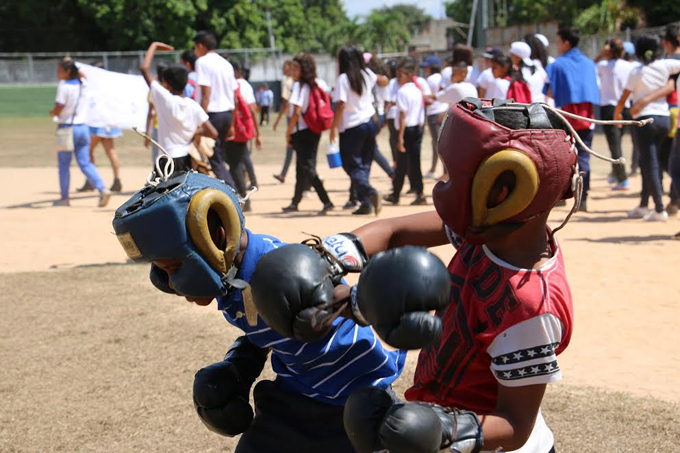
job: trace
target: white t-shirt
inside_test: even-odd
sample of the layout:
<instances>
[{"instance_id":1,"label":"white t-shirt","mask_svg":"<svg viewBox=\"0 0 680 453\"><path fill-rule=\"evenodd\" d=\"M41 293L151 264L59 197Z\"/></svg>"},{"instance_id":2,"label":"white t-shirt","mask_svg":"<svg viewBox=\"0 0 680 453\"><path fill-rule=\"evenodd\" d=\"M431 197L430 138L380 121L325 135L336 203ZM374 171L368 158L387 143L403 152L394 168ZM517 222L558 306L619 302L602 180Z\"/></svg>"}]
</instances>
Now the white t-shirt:
<instances>
[{"instance_id":1,"label":"white t-shirt","mask_svg":"<svg viewBox=\"0 0 680 453\"><path fill-rule=\"evenodd\" d=\"M453 105L459 102L466 97L478 97L477 88L472 84L468 82L462 82L458 83L454 83L450 85L445 89L436 94L438 100L449 105Z\"/></svg>"},{"instance_id":2,"label":"white t-shirt","mask_svg":"<svg viewBox=\"0 0 680 453\"><path fill-rule=\"evenodd\" d=\"M600 86L600 98L602 106L616 106L623 92L631 72L634 67L633 63L627 61L622 59L616 59L614 60L606 60L600 61L597 65L597 70Z\"/></svg>"},{"instance_id":3,"label":"white t-shirt","mask_svg":"<svg viewBox=\"0 0 680 453\"><path fill-rule=\"evenodd\" d=\"M291 94L289 100L289 117L292 117L295 107L297 106L301 108L301 113L298 120L296 130L300 131L308 128L303 117L309 106L310 86L306 84L302 85L298 80L292 86ZM319 88L326 92L330 91L330 89L324 80L317 78L315 80Z\"/></svg>"},{"instance_id":4,"label":"white t-shirt","mask_svg":"<svg viewBox=\"0 0 680 453\"><path fill-rule=\"evenodd\" d=\"M486 87L495 79L491 68L488 68L482 71L476 80L475 87L487 89Z\"/></svg>"},{"instance_id":5,"label":"white t-shirt","mask_svg":"<svg viewBox=\"0 0 680 453\"><path fill-rule=\"evenodd\" d=\"M158 143L174 158L179 158L188 155L191 142L199 126L208 120L208 116L198 103L189 98L174 95L160 85L156 80L150 84L151 99L156 109L158 122Z\"/></svg>"},{"instance_id":6,"label":"white t-shirt","mask_svg":"<svg viewBox=\"0 0 680 453\"><path fill-rule=\"evenodd\" d=\"M427 106L426 113L428 116L435 115L439 115L447 111L449 106L443 102L434 101L429 105ZM429 76L426 81L427 81L431 93L436 95L440 90L442 75L441 73L436 73Z\"/></svg>"},{"instance_id":7,"label":"white t-shirt","mask_svg":"<svg viewBox=\"0 0 680 453\"><path fill-rule=\"evenodd\" d=\"M376 85L374 89L374 94L376 111L379 116L385 115L385 103L389 98L389 86L385 86L381 87Z\"/></svg>"},{"instance_id":8,"label":"white t-shirt","mask_svg":"<svg viewBox=\"0 0 680 453\"><path fill-rule=\"evenodd\" d=\"M425 110L423 100L423 93L420 88L416 86L412 81L400 86L397 93L396 102L396 106L398 114L395 120L395 128L400 129L400 113L405 113L405 127L423 126L425 122Z\"/></svg>"},{"instance_id":9,"label":"white t-shirt","mask_svg":"<svg viewBox=\"0 0 680 453\"><path fill-rule=\"evenodd\" d=\"M533 73L531 68L527 67L523 67L522 74L531 92L532 98L532 102L542 102L546 99L543 93L543 89L548 79L547 72L539 65L535 65Z\"/></svg>"},{"instance_id":10,"label":"white t-shirt","mask_svg":"<svg viewBox=\"0 0 680 453\"><path fill-rule=\"evenodd\" d=\"M232 65L224 58L214 52L211 52L196 60L195 66L197 74L197 82L199 86L209 86L211 89L209 102L207 111L212 113L230 111L234 109L234 92L237 86Z\"/></svg>"},{"instance_id":11,"label":"white t-shirt","mask_svg":"<svg viewBox=\"0 0 680 453\"><path fill-rule=\"evenodd\" d=\"M478 87L486 90L483 98L490 99L507 99L507 93L510 86L510 81L506 79L499 79L494 77L490 79L486 76L483 80L478 80Z\"/></svg>"},{"instance_id":12,"label":"white t-shirt","mask_svg":"<svg viewBox=\"0 0 680 453\"><path fill-rule=\"evenodd\" d=\"M334 91L334 102L344 102L344 107L343 116L338 127L338 132L343 132L348 129L361 125L369 121L376 112L374 105L374 100L372 92L377 80L377 76L370 69L366 69L362 74L364 84L361 96L351 89L347 75L343 73L338 77Z\"/></svg>"},{"instance_id":13,"label":"white t-shirt","mask_svg":"<svg viewBox=\"0 0 680 453\"><path fill-rule=\"evenodd\" d=\"M451 66L444 67L441 72L441 76L442 76L440 84L441 88L444 89L452 84L451 80L453 69ZM465 82L472 83L473 85L477 85L477 81L481 74L478 69L472 66L468 66L468 69L466 77Z\"/></svg>"},{"instance_id":14,"label":"white t-shirt","mask_svg":"<svg viewBox=\"0 0 680 453\"><path fill-rule=\"evenodd\" d=\"M63 80L58 83L55 102L63 106L58 119L58 124L73 124L77 125L85 123L88 111L89 103L89 99L87 96L86 82L79 83L77 79L67 81Z\"/></svg>"},{"instance_id":15,"label":"white t-shirt","mask_svg":"<svg viewBox=\"0 0 680 453\"><path fill-rule=\"evenodd\" d=\"M639 100L666 85L671 75L680 73L680 60L668 59L657 60L647 65L634 68L630 73L625 89L630 91L634 101ZM664 98L651 102L643 108L636 118L649 115L669 116L669 107L665 97Z\"/></svg>"},{"instance_id":16,"label":"white t-shirt","mask_svg":"<svg viewBox=\"0 0 680 453\"><path fill-rule=\"evenodd\" d=\"M242 98L246 104L250 105L256 102L254 91L252 87L249 82L242 78L236 80L240 89L240 93Z\"/></svg>"}]
</instances>

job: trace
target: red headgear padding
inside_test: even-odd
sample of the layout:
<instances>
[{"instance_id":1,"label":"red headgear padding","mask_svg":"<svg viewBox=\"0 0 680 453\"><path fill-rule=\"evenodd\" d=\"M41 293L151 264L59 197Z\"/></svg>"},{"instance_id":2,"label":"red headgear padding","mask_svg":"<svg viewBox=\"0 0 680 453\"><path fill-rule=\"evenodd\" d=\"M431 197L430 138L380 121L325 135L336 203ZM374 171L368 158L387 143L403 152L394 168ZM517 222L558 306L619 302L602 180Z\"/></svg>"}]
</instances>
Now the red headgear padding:
<instances>
[{"instance_id":1,"label":"red headgear padding","mask_svg":"<svg viewBox=\"0 0 680 453\"><path fill-rule=\"evenodd\" d=\"M570 135L564 129L558 116L536 103L530 106L509 104L494 107L487 101L466 99L450 109L439 137L438 151L449 175L449 181L437 183L433 191L434 206L446 225L459 236L474 243L483 243L500 234L507 234L520 226L527 220L550 210L558 201L572 196L572 181L577 168L577 153ZM500 174L507 171L515 174L515 185L508 197L496 207L486 207L489 192Z\"/></svg>"}]
</instances>

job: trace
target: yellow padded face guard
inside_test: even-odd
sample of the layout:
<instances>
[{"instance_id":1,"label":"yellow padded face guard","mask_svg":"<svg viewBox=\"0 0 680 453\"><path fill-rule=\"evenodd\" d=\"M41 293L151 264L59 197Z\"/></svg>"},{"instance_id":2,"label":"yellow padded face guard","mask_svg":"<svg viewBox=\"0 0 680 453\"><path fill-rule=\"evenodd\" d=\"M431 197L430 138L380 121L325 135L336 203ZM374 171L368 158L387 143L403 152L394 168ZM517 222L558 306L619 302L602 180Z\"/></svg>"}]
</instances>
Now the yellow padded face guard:
<instances>
[{"instance_id":1,"label":"yellow padded face guard","mask_svg":"<svg viewBox=\"0 0 680 453\"><path fill-rule=\"evenodd\" d=\"M476 227L484 227L494 225L518 214L528 207L533 200L538 190L540 182L535 164L527 155L517 150L505 149L494 154L483 161L476 173L473 180L471 195L472 201L472 224ZM515 175L516 181L514 189L504 201L492 208L487 207L488 196L497 178L505 171L510 171Z\"/></svg>"}]
</instances>

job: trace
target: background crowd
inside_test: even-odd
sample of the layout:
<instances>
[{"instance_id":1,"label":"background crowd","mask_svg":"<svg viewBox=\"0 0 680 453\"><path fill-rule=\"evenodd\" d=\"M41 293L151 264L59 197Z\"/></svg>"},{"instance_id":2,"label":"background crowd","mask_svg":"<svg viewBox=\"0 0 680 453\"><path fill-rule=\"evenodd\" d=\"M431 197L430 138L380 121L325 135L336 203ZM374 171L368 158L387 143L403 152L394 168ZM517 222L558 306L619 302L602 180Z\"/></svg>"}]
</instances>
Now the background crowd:
<instances>
[{"instance_id":1,"label":"background crowd","mask_svg":"<svg viewBox=\"0 0 680 453\"><path fill-rule=\"evenodd\" d=\"M611 38L593 61L579 51L579 29L563 26L555 37L559 56L549 56L549 38L533 33L509 45L508 53L498 48L487 48L477 56L472 48L458 43L447 61L431 55L419 62L412 56L385 60L347 45L337 53L338 75L335 81L318 78L314 56L303 52L284 64L280 107L276 119L270 120L275 104L274 93L266 83L254 89L248 81L248 69L239 61L217 53L215 35L201 31L194 37L194 49L183 53L179 65L159 64L155 69L157 83L173 96L165 106L157 105L150 90L147 129L151 138L169 152L176 172L192 169L213 174L233 187L243 199L258 184L250 154L252 146L260 146L260 128L271 125L275 130L286 116L285 156L281 172L273 176L283 184L294 154L296 158L296 183L291 202L282 212L295 212L308 190L315 190L321 202L320 216L336 208L315 169L321 134L328 129L331 146L336 148L349 181L347 199L342 207L357 215L379 214L383 202L398 204L408 178L409 193L415 194L414 205L428 204L423 178L447 178L438 172L437 137L447 110L466 96L527 103L542 102L585 118L618 119L654 119L642 128L603 126L612 159L622 157L622 140L631 135L634 155L629 165L613 162L608 179L612 191L630 191L629 177L639 174L643 180L639 203L628 212L628 217L660 222L677 213L680 181L680 146L676 139L678 106L675 82L680 71L679 27L671 24L662 36L642 35L633 43ZM114 142L121 130L106 128L87 128L83 123L87 82L73 61L66 59L58 67L59 87L54 111L65 141L59 156L61 199L54 204L69 205L69 165L72 151L87 181L78 191L99 190L99 206L106 206L111 191L120 191L122 186ZM101 142L112 165L114 180L107 190L94 165L94 149ZM584 173L584 188L580 209L587 212L590 181L590 154L578 144L579 170ZM372 186L370 175L373 161L392 179L391 193L381 194ZM213 131L197 128L204 123L185 122L187 99L202 108ZM568 119L585 146L592 146L595 126L588 120ZM421 170L421 147L424 133L432 137L431 157L424 160L427 172ZM390 153L378 149L376 136L382 132L389 136ZM664 201L663 172L672 176L668 202ZM159 154L158 147L147 139L154 167ZM249 200L243 208L251 209Z\"/></svg>"}]
</instances>

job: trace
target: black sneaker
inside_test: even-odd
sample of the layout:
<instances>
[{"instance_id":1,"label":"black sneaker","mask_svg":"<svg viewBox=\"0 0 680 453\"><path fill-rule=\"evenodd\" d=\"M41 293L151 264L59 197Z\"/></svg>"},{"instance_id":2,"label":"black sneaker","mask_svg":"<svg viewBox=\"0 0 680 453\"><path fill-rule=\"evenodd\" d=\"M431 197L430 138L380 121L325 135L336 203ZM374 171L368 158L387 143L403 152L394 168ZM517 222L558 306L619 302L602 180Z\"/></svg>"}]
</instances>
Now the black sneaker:
<instances>
[{"instance_id":1,"label":"black sneaker","mask_svg":"<svg viewBox=\"0 0 680 453\"><path fill-rule=\"evenodd\" d=\"M328 211L330 211L334 209L334 205L331 203L325 203L321 211L319 211L318 215L321 216L322 216L326 215Z\"/></svg>"},{"instance_id":2,"label":"black sneaker","mask_svg":"<svg viewBox=\"0 0 680 453\"><path fill-rule=\"evenodd\" d=\"M119 178L115 178L113 183L109 190L112 192L121 192L122 190L122 185Z\"/></svg>"},{"instance_id":3,"label":"black sneaker","mask_svg":"<svg viewBox=\"0 0 680 453\"><path fill-rule=\"evenodd\" d=\"M373 205L374 209L374 213L377 217L378 216L382 208L382 198L380 192L376 190L371 194L370 199L372 205Z\"/></svg>"},{"instance_id":4,"label":"black sneaker","mask_svg":"<svg viewBox=\"0 0 680 453\"><path fill-rule=\"evenodd\" d=\"M399 202L399 198L394 194L388 194L390 195L385 195L383 198L384 201L397 205Z\"/></svg>"},{"instance_id":5,"label":"black sneaker","mask_svg":"<svg viewBox=\"0 0 680 453\"><path fill-rule=\"evenodd\" d=\"M89 180L86 180L83 186L75 190L78 192L86 192L93 191L96 189L90 184Z\"/></svg>"},{"instance_id":6,"label":"black sneaker","mask_svg":"<svg viewBox=\"0 0 680 453\"><path fill-rule=\"evenodd\" d=\"M427 200L425 196L421 194L419 194L414 201L409 204L412 206L427 205Z\"/></svg>"},{"instance_id":7,"label":"black sneaker","mask_svg":"<svg viewBox=\"0 0 680 453\"><path fill-rule=\"evenodd\" d=\"M374 211L373 207L370 203L366 203L362 205L359 208L351 213L354 215L369 215L373 213L374 213Z\"/></svg>"},{"instance_id":8,"label":"black sneaker","mask_svg":"<svg viewBox=\"0 0 680 453\"><path fill-rule=\"evenodd\" d=\"M252 210L250 200L246 200L242 208L242 212L251 212Z\"/></svg>"},{"instance_id":9,"label":"black sneaker","mask_svg":"<svg viewBox=\"0 0 680 453\"><path fill-rule=\"evenodd\" d=\"M353 209L357 207L357 202L352 200L347 201L343 207L344 210Z\"/></svg>"},{"instance_id":10,"label":"black sneaker","mask_svg":"<svg viewBox=\"0 0 680 453\"><path fill-rule=\"evenodd\" d=\"M298 211L298 206L295 204L290 204L289 206L282 208L283 213L296 212Z\"/></svg>"}]
</instances>

